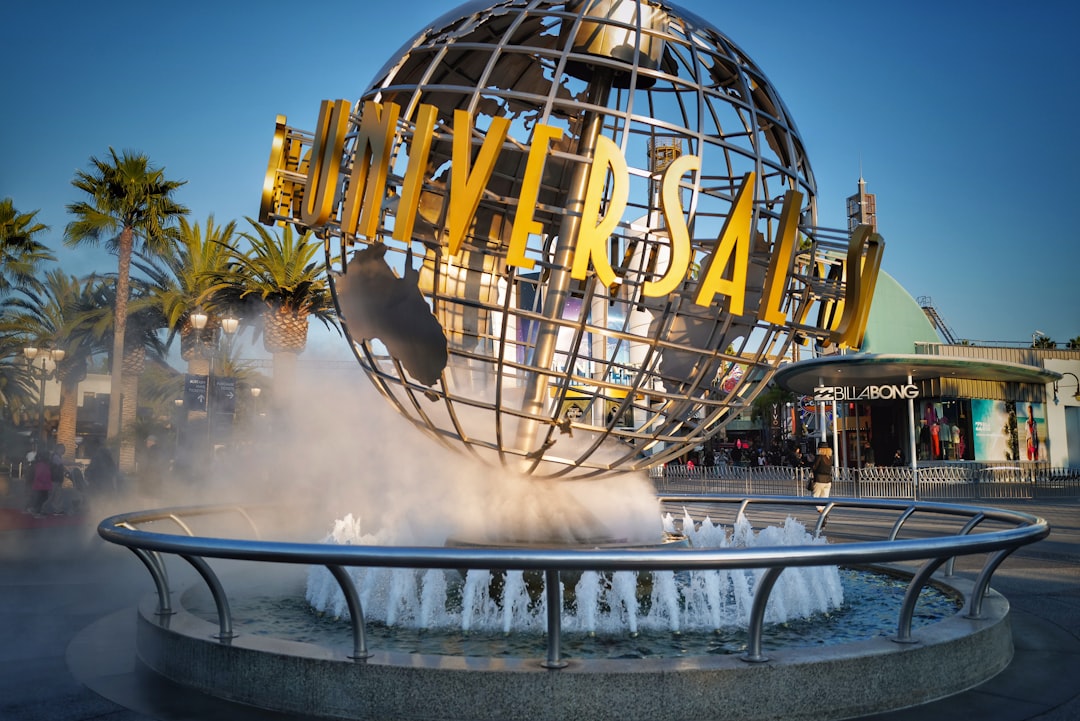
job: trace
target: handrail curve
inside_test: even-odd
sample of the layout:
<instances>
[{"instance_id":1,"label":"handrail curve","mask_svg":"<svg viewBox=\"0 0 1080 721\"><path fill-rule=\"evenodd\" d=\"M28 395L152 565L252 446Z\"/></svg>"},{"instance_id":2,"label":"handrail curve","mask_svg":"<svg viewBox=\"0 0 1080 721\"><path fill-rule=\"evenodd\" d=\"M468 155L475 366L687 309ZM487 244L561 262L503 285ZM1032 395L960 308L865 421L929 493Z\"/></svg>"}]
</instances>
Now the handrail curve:
<instances>
[{"instance_id":1,"label":"handrail curve","mask_svg":"<svg viewBox=\"0 0 1080 721\"><path fill-rule=\"evenodd\" d=\"M161 520L177 521L179 517L237 512L235 506L175 508L130 512L103 519L97 531L104 540L132 549L154 575L160 597L169 589L144 555L167 553L183 557L199 569L216 600L223 644L233 635L223 587L205 562L194 562L195 557L326 566L334 572L348 598L354 633L354 661L368 658L360 597L344 588L344 566L440 569L536 570L545 572L549 584L563 571L684 571L757 568L769 569L758 581L745 660L757 663L768 659L761 652L762 619L771 589L784 569L795 566L865 565L924 560L923 569L912 578L900 611L897 641L910 642L911 613L922 587L941 564L960 555L991 553L978 578L975 598L968 601L968 614L977 615L994 570L1013 550L1046 537L1051 532L1045 519L1022 512L995 508L926 502L829 498L829 511L844 509L895 511L900 515L885 540L795 546L706 549L499 547L364 546L176 535L139 529L139 525ZM738 517L754 505L812 507L822 499L795 497L759 497L686 494L659 496L660 504L736 504ZM916 513L969 519L962 531L953 535L907 539L896 538L899 529ZM548 609L548 655L541 665L554 670L566 666L560 655L560 621L557 610ZM971 534L975 526L989 520L1013 525L1009 528ZM257 525L247 511L240 510L258 537ZM159 610L170 611L168 598L159 598ZM824 512L818 521L818 533L824 521Z\"/></svg>"}]
</instances>

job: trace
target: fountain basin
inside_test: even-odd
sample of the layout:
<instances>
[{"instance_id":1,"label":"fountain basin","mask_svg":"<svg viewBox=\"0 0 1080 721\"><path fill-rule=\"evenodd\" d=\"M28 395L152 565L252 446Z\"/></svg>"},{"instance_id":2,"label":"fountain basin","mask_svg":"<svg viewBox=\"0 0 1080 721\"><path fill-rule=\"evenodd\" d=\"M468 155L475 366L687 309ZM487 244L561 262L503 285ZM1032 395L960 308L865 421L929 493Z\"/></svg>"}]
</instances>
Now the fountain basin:
<instances>
[{"instance_id":1,"label":"fountain basin","mask_svg":"<svg viewBox=\"0 0 1080 721\"><path fill-rule=\"evenodd\" d=\"M216 637L218 627L178 607L173 615L159 616L153 596L140 603L137 631L138 658L150 669L171 680L223 699L278 711L347 719L388 719L553 720L574 717L616 721L679 719L841 719L920 704L971 688L999 673L1013 657L1007 600L991 591L983 602L979 620L957 615L915 630L911 645L880 638L823 647L770 650L767 663L748 663L736 656L699 656L676 659L567 659L568 665L557 672L541 667L539 659L457 657L375 651L364 661L353 661L323 646L245 634L224 643ZM944 584L965 598L972 585L952 577Z\"/></svg>"},{"instance_id":2,"label":"fountain basin","mask_svg":"<svg viewBox=\"0 0 1080 721\"><path fill-rule=\"evenodd\" d=\"M239 516L259 538L256 511L229 506L139 511L104 519L97 530L102 538L131 549L152 575L158 593L140 602L136 626L136 651L142 667L171 681L218 698L287 713L342 719L596 719L844 719L918 705L980 685L1008 666L1013 656L1008 602L988 586L994 571L1012 550L1047 537L1050 528L1043 518L995 508L907 501L831 499L824 515L836 509L857 514L866 528L868 512L889 540L755 548L661 552L467 550L441 547L385 547L265 541L196 534L193 522ZM647 570L766 569L756 586L746 654L670 659L560 659L558 614L548 614L547 658L434 656L366 649L361 602L349 597L355 651L349 656L324 646L233 633L226 590L206 558L273 564L327 566L343 590L355 587L344 569L358 566L409 569L540 569L622 571ZM914 576L906 564L894 569L911 578L895 637L808 648L761 649L762 619L780 572L798 567L901 564L920 563ZM162 555L180 556L196 569L216 601L218 625L194 616L171 590ZM963 600L964 611L913 630L911 613L920 588L931 582ZM817 499L761 497L665 496L664 502L746 509L812 506ZM951 575L951 557L988 554L977 577L971 582ZM918 538L899 538L919 516ZM180 526L185 533L161 533L165 523Z\"/></svg>"}]
</instances>

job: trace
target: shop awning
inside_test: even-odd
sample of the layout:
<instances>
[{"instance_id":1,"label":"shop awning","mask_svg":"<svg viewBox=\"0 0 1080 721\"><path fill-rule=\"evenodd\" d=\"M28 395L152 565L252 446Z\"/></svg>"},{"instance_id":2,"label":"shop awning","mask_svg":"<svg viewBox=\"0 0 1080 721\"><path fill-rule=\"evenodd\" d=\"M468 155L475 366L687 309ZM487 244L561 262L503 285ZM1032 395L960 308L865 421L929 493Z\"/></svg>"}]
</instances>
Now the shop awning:
<instances>
[{"instance_id":1,"label":"shop awning","mask_svg":"<svg viewBox=\"0 0 1080 721\"><path fill-rule=\"evenodd\" d=\"M1025 364L983 359L950 357L920 354L852 354L819 357L781 366L774 375L774 381L783 388L802 395L811 395L815 387L821 384L839 386L906 383L909 377L915 382L950 377L961 379L1034 384L1044 385L1062 378L1062 374Z\"/></svg>"}]
</instances>

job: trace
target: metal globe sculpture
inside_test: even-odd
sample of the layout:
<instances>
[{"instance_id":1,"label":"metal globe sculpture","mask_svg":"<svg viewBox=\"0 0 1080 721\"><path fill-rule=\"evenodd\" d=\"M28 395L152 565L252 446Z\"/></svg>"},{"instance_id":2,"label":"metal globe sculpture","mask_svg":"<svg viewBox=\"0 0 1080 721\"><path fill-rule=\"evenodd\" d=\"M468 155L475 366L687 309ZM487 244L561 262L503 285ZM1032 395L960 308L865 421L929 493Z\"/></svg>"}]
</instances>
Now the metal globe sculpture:
<instances>
[{"instance_id":1,"label":"metal globe sculpture","mask_svg":"<svg viewBox=\"0 0 1080 721\"><path fill-rule=\"evenodd\" d=\"M361 366L395 408L439 441L481 460L536 477L579 478L640 469L678 456L709 438L748 406L796 341L857 345L882 244L860 227L854 235L816 228L815 181L794 122L764 73L730 39L699 17L671 4L638 0L509 0L465 3L432 23L389 60L357 102L324 101L314 133L291 129L280 115L263 193L262 222L292 222L325 237L335 296L343 324Z\"/></svg>"}]
</instances>

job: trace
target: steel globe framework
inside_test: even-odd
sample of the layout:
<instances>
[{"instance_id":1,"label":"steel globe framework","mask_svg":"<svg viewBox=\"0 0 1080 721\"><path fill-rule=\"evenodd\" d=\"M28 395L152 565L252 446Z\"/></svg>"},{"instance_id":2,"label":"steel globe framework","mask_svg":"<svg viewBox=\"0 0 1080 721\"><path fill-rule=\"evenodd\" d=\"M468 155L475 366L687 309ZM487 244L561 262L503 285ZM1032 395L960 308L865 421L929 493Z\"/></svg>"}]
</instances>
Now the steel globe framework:
<instances>
[{"instance_id":1,"label":"steel globe framework","mask_svg":"<svg viewBox=\"0 0 1080 721\"><path fill-rule=\"evenodd\" d=\"M588 477L639 469L674 458L716 433L751 402L796 341L856 345L883 244L863 227L853 233L817 228L814 178L795 124L767 77L737 45L703 19L672 4L627 0L469 2L435 20L386 63L357 103L325 101L314 134L291 128L280 115L263 194L261 221L294 223L325 237L337 305L358 360L380 391L400 412L448 447L463 449L478 459L538 477Z\"/></svg>"}]
</instances>

